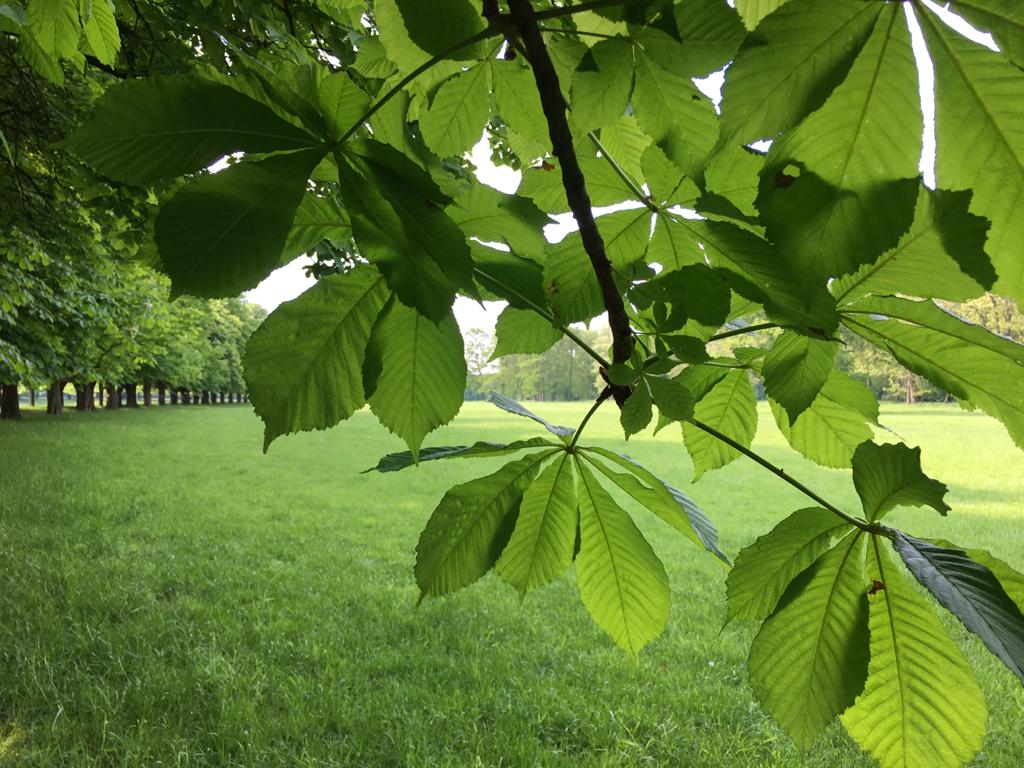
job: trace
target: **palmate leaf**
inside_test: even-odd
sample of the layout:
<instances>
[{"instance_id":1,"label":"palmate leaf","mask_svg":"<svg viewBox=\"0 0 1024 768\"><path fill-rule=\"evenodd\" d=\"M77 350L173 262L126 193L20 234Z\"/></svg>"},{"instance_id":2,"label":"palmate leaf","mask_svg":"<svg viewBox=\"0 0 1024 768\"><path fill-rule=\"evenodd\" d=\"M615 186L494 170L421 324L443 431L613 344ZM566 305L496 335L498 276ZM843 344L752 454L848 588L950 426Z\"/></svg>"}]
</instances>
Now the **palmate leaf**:
<instances>
[{"instance_id":1,"label":"palmate leaf","mask_svg":"<svg viewBox=\"0 0 1024 768\"><path fill-rule=\"evenodd\" d=\"M1021 373L1024 362L1024 346L963 321L928 301L921 302L892 297L869 297L843 309L843 323L863 338L889 351L904 366L960 399L969 401L1002 422L1017 445L1024 448L1024 378Z\"/></svg>"},{"instance_id":2,"label":"palmate leaf","mask_svg":"<svg viewBox=\"0 0 1024 768\"><path fill-rule=\"evenodd\" d=\"M366 265L345 274L326 276L297 298L281 305L266 319L249 340L243 360L246 382L254 408L265 423L264 451L277 436L303 430L326 429L349 417L365 403L361 370L371 329L390 292L376 269Z\"/></svg>"},{"instance_id":3,"label":"palmate leaf","mask_svg":"<svg viewBox=\"0 0 1024 768\"><path fill-rule=\"evenodd\" d=\"M333 140L337 140L355 127L370 105L370 98L345 72L336 72L325 77L319 85L317 95L319 110Z\"/></svg>"},{"instance_id":4,"label":"palmate leaf","mask_svg":"<svg viewBox=\"0 0 1024 768\"><path fill-rule=\"evenodd\" d=\"M553 581L564 573L572 563L578 528L578 516L573 457L568 453L563 451L524 492L515 528L496 566L499 575L523 595Z\"/></svg>"},{"instance_id":5,"label":"palmate leaf","mask_svg":"<svg viewBox=\"0 0 1024 768\"><path fill-rule=\"evenodd\" d=\"M852 737L885 768L955 768L971 760L983 742L987 705L963 654L947 633L929 603L916 592L889 552L873 540L869 560L868 577L882 585L870 598L870 662L864 691L840 719Z\"/></svg>"},{"instance_id":6,"label":"palmate leaf","mask_svg":"<svg viewBox=\"0 0 1024 768\"><path fill-rule=\"evenodd\" d=\"M724 563L728 564L728 559L718 546L718 536L716 527L691 498L666 483L628 457L596 446L581 449L582 456L606 477L638 503L653 513L685 536L706 549ZM625 474L614 471L607 463L616 465L626 470ZM594 460L593 456L599 456L604 462Z\"/></svg>"},{"instance_id":7,"label":"palmate leaf","mask_svg":"<svg viewBox=\"0 0 1024 768\"><path fill-rule=\"evenodd\" d=\"M439 322L449 313L457 289L472 291L473 263L463 233L441 208L449 202L426 173L398 151L376 141L363 140L349 143L336 154L343 197L350 214L354 234L365 256L379 268L390 286L407 306L414 307L429 319Z\"/></svg>"},{"instance_id":8,"label":"palmate leaf","mask_svg":"<svg viewBox=\"0 0 1024 768\"><path fill-rule=\"evenodd\" d=\"M969 212L971 193L929 189L920 186L914 221L895 248L884 253L873 263L864 265L856 272L834 282L830 288L840 304L847 303L868 294L899 294L959 301L975 298L991 287L997 278L984 248L989 224L986 220Z\"/></svg>"},{"instance_id":9,"label":"palmate leaf","mask_svg":"<svg viewBox=\"0 0 1024 768\"><path fill-rule=\"evenodd\" d=\"M813 0L791 0L761 23L756 32L747 38L729 69L723 91L720 146L744 145L760 139L769 138L794 125L823 104L831 92L843 79L868 38L884 4L839 0L823 3Z\"/></svg>"},{"instance_id":10,"label":"palmate leaf","mask_svg":"<svg viewBox=\"0 0 1024 768\"><path fill-rule=\"evenodd\" d=\"M546 304L541 266L533 260L521 258L510 252L489 247L473 242L471 246L474 278L482 290L482 297L505 300L514 308L522 310L533 310Z\"/></svg>"},{"instance_id":11,"label":"palmate leaf","mask_svg":"<svg viewBox=\"0 0 1024 768\"><path fill-rule=\"evenodd\" d=\"M756 431L757 420L756 401L747 369L736 369L729 372L711 388L705 396L697 401L694 411L695 418L732 438L744 446L749 447ZM695 466L695 481L708 471L722 467L739 457L740 452L688 422L683 425L684 442Z\"/></svg>"},{"instance_id":12,"label":"palmate leaf","mask_svg":"<svg viewBox=\"0 0 1024 768\"><path fill-rule=\"evenodd\" d=\"M566 438L572 435L574 430L568 427L553 425L541 417L533 413L511 398L493 391L488 393L487 400L502 410L537 422L550 432L561 438Z\"/></svg>"},{"instance_id":13,"label":"palmate leaf","mask_svg":"<svg viewBox=\"0 0 1024 768\"><path fill-rule=\"evenodd\" d=\"M562 182L561 172L556 160L550 159L545 165L524 169L517 193L532 200L543 211L551 214L569 212L569 207ZM633 193L607 162L599 158L579 157L580 165L585 177L588 194L593 206L607 206L633 199Z\"/></svg>"},{"instance_id":14,"label":"palmate leaf","mask_svg":"<svg viewBox=\"0 0 1024 768\"><path fill-rule=\"evenodd\" d=\"M28 4L28 13L27 20L30 33L41 49L54 58L69 58L76 54L80 30L77 0L38 0Z\"/></svg>"},{"instance_id":15,"label":"palmate leaf","mask_svg":"<svg viewBox=\"0 0 1024 768\"><path fill-rule=\"evenodd\" d=\"M818 506L796 511L776 525L772 530L741 550L727 578L727 605L729 619L750 620L764 620L772 613L790 582L813 563L830 548L832 539L844 528L849 527L830 512Z\"/></svg>"},{"instance_id":16,"label":"palmate leaf","mask_svg":"<svg viewBox=\"0 0 1024 768\"><path fill-rule=\"evenodd\" d=\"M855 530L841 540L789 585L776 609L764 623L751 645L748 666L751 686L757 699L800 748L806 748L863 690L868 671L868 610L864 569L864 535Z\"/></svg>"},{"instance_id":17,"label":"palmate leaf","mask_svg":"<svg viewBox=\"0 0 1024 768\"><path fill-rule=\"evenodd\" d=\"M449 593L473 583L489 571L503 551L513 530L523 493L533 481L541 464L554 454L554 450L533 452L506 465L494 473L451 488L438 505L420 536L416 549L415 577L421 590L421 598Z\"/></svg>"},{"instance_id":18,"label":"palmate leaf","mask_svg":"<svg viewBox=\"0 0 1024 768\"><path fill-rule=\"evenodd\" d=\"M751 30L755 29L763 18L773 12L789 0L736 0L736 7L744 22L747 28Z\"/></svg>"},{"instance_id":19,"label":"palmate leaf","mask_svg":"<svg viewBox=\"0 0 1024 768\"><path fill-rule=\"evenodd\" d=\"M197 178L182 188L160 209L156 223L155 235L162 264L172 281L172 294L179 295L185 293L205 297L231 297L254 287L280 264L284 248L306 189L308 177L324 155L322 150L312 149L267 158L259 161L244 161L218 173Z\"/></svg>"},{"instance_id":20,"label":"palmate leaf","mask_svg":"<svg viewBox=\"0 0 1024 768\"><path fill-rule=\"evenodd\" d=\"M788 415L782 407L775 403L770 404L778 427L792 447L810 460L827 467L840 468L849 467L855 450L861 443L872 438L873 434L870 424L877 421L879 405L874 393L859 381L838 370L833 370L824 386L809 408L800 415L795 422L790 422Z\"/></svg>"},{"instance_id":21,"label":"palmate leaf","mask_svg":"<svg viewBox=\"0 0 1024 768\"><path fill-rule=\"evenodd\" d=\"M468 150L479 140L488 117L489 107L488 67L481 63L448 80L440 86L429 109L420 113L419 124L425 143L441 157L460 155Z\"/></svg>"},{"instance_id":22,"label":"palmate leaf","mask_svg":"<svg viewBox=\"0 0 1024 768\"><path fill-rule=\"evenodd\" d=\"M369 342L369 354L379 361L380 371L368 396L370 408L384 426L404 439L416 461L423 438L431 431L453 419L462 405L466 380L466 366L461 335L453 315L449 313L438 325L396 300L392 300L373 327Z\"/></svg>"},{"instance_id":23,"label":"palmate leaf","mask_svg":"<svg viewBox=\"0 0 1024 768\"><path fill-rule=\"evenodd\" d=\"M777 245L789 264L812 284L854 271L897 243L912 221L917 193L922 117L919 101L905 97L916 85L917 70L902 7L891 3L882 10L872 34L844 80L821 108L772 145L767 160L759 203L770 239ZM791 163L804 168L799 177L780 187L775 178Z\"/></svg>"},{"instance_id":24,"label":"palmate leaf","mask_svg":"<svg viewBox=\"0 0 1024 768\"><path fill-rule=\"evenodd\" d=\"M494 106L499 116L513 131L546 147L550 142L547 124L540 101L532 71L520 61L505 61L492 59L489 63L492 76L492 90ZM568 78L560 84L567 89L571 80ZM554 57L555 46L549 49Z\"/></svg>"},{"instance_id":25,"label":"palmate leaf","mask_svg":"<svg viewBox=\"0 0 1024 768\"><path fill-rule=\"evenodd\" d=\"M550 348L562 338L563 334L561 330L555 327L547 320L533 311L517 309L513 307L506 307L499 316L495 328L496 345L490 359L493 360L508 354L541 354Z\"/></svg>"},{"instance_id":26,"label":"palmate leaf","mask_svg":"<svg viewBox=\"0 0 1024 768\"><path fill-rule=\"evenodd\" d=\"M653 418L653 403L650 391L646 383L645 379L641 378L637 383L632 392L620 410L620 421L626 440L635 434L642 431L649 425Z\"/></svg>"},{"instance_id":27,"label":"palmate leaf","mask_svg":"<svg viewBox=\"0 0 1024 768\"><path fill-rule=\"evenodd\" d=\"M650 56L658 60L662 67L691 77L707 75L722 68L732 60L746 33L742 22L735 9L724 3L688 0L674 5L674 20L682 43L660 48L651 45L651 38L657 35L668 38L672 43L677 43L674 39L648 27L640 30L638 36Z\"/></svg>"},{"instance_id":28,"label":"palmate leaf","mask_svg":"<svg viewBox=\"0 0 1024 768\"><path fill-rule=\"evenodd\" d=\"M479 441L469 446L435 446L420 448L418 456L418 461L414 459L411 451L406 451L388 454L380 458L376 466L364 470L364 474L375 471L384 473L398 471L424 462L452 458L485 458L513 453L529 448L560 447L557 443L539 437L535 437L506 444Z\"/></svg>"},{"instance_id":29,"label":"palmate leaf","mask_svg":"<svg viewBox=\"0 0 1024 768\"><path fill-rule=\"evenodd\" d=\"M1024 262L1019 258L1024 246L1024 129L1016 106L1024 101L1024 72L1010 64L1000 55L965 39L947 27L930 12L919 15L936 76L937 185L950 189L973 189L971 211L990 220L992 225L986 247L999 277L995 291L1024 302Z\"/></svg>"},{"instance_id":30,"label":"palmate leaf","mask_svg":"<svg viewBox=\"0 0 1024 768\"><path fill-rule=\"evenodd\" d=\"M62 145L101 174L132 184L147 184L161 178L177 176L202 169L233 152L260 153L308 148L318 145L316 139L282 119L267 107L229 87L194 75L175 75L125 81L105 90L89 119Z\"/></svg>"},{"instance_id":31,"label":"palmate leaf","mask_svg":"<svg viewBox=\"0 0 1024 768\"><path fill-rule=\"evenodd\" d=\"M767 395L785 409L791 422L796 421L799 416L810 407L826 383L831 373L838 346L836 342L813 339L787 330L777 338L765 358L763 366L763 380Z\"/></svg>"},{"instance_id":32,"label":"palmate leaf","mask_svg":"<svg viewBox=\"0 0 1024 768\"><path fill-rule=\"evenodd\" d=\"M921 448L910 448L903 444L879 444L865 441L856 450L852 458L853 481L862 503L866 519L871 522L881 519L889 511L898 506L929 506L944 516L950 508L943 499L948 489L944 484L925 475L921 468Z\"/></svg>"},{"instance_id":33,"label":"palmate leaf","mask_svg":"<svg viewBox=\"0 0 1024 768\"><path fill-rule=\"evenodd\" d=\"M622 648L635 657L644 646L663 631L668 619L670 598L668 579L661 562L628 514L618 506L579 457L574 457L577 472L580 521L580 550L576 558L576 570L581 598L595 622Z\"/></svg>"},{"instance_id":34,"label":"palmate leaf","mask_svg":"<svg viewBox=\"0 0 1024 768\"><path fill-rule=\"evenodd\" d=\"M894 535L893 546L915 578L945 607L962 621L967 628L979 636L992 653L1002 660L1013 673L1024 682L1024 614L1009 596L991 570L973 559L963 549L941 546L933 542L915 538L898 531Z\"/></svg>"}]
</instances>

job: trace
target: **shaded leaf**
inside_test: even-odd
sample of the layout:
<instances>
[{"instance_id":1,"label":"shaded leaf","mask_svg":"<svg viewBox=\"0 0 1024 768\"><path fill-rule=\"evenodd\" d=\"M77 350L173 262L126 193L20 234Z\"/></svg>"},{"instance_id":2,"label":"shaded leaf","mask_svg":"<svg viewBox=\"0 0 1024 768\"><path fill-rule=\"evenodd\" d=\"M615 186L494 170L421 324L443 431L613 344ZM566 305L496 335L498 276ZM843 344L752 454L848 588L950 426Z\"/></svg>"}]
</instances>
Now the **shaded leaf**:
<instances>
[{"instance_id":1,"label":"shaded leaf","mask_svg":"<svg viewBox=\"0 0 1024 768\"><path fill-rule=\"evenodd\" d=\"M763 365L763 381L768 396L785 408L792 423L805 411L810 407L826 383L832 370L838 346L836 342L818 340L787 331L778 337L765 358Z\"/></svg>"},{"instance_id":2,"label":"shaded leaf","mask_svg":"<svg viewBox=\"0 0 1024 768\"><path fill-rule=\"evenodd\" d=\"M532 311L516 309L512 307L506 307L499 316L495 328L496 345L490 359L493 360L508 354L541 354L558 342L563 335L561 330L553 326L549 321Z\"/></svg>"},{"instance_id":3,"label":"shaded leaf","mask_svg":"<svg viewBox=\"0 0 1024 768\"><path fill-rule=\"evenodd\" d=\"M491 391L487 397L487 401L510 413L530 419L542 425L550 432L562 438L572 436L574 429L566 427L553 425L530 411L514 400L504 395Z\"/></svg>"},{"instance_id":4,"label":"shaded leaf","mask_svg":"<svg viewBox=\"0 0 1024 768\"><path fill-rule=\"evenodd\" d=\"M756 401L747 370L737 369L730 371L710 389L707 395L697 401L694 411L695 418L732 438L745 447L749 447L756 431L757 420ZM695 467L695 481L708 471L722 467L739 457L740 452L688 422L683 425L684 440Z\"/></svg>"},{"instance_id":5,"label":"shaded leaf","mask_svg":"<svg viewBox=\"0 0 1024 768\"><path fill-rule=\"evenodd\" d=\"M542 447L558 447L558 444L542 438L536 437L504 444L479 441L469 446L436 446L420 448L417 462L410 451L406 451L388 454L380 458L376 465L362 472L395 472L428 461L453 458L487 458L516 452L527 448Z\"/></svg>"},{"instance_id":6,"label":"shaded leaf","mask_svg":"<svg viewBox=\"0 0 1024 768\"><path fill-rule=\"evenodd\" d=\"M866 519L872 522L881 519L889 511L898 506L929 506L944 516L950 508L942 499L948 490L944 484L925 475L921 468L921 448L911 448L901 443L893 444L879 444L872 442L863 442L856 450L852 458L853 478L854 484L862 503Z\"/></svg>"}]
</instances>

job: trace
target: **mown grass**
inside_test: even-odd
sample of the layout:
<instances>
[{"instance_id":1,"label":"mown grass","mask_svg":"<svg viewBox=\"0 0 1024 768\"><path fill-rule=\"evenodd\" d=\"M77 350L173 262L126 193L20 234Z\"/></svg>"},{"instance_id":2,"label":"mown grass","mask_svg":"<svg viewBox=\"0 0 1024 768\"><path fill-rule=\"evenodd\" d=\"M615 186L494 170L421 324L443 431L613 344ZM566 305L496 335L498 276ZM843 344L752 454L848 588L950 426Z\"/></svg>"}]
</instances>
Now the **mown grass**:
<instances>
[{"instance_id":1,"label":"mown grass","mask_svg":"<svg viewBox=\"0 0 1024 768\"><path fill-rule=\"evenodd\" d=\"M656 520L641 520L670 574L674 601L669 628L634 664L593 626L578 599L572 574L523 601L493 577L452 597L417 603L411 571L417 535L446 487L499 466L499 461L444 461L388 476L357 474L383 453L403 447L365 412L333 431L282 439L263 457L259 423L246 407L223 406L26 418L22 423L0 425L0 764L7 766L590 766L867 766L871 764L834 725L810 752L800 755L755 704L745 680L744 659L753 628L723 625L724 570ZM946 407L885 408L883 421L910 442L924 446L925 469L949 483L954 510L946 520L927 510L898 512L892 519L908 529L986 548L1024 568L1024 459L994 421ZM732 554L806 500L762 470L742 460L687 487L692 471L677 437L669 431L632 439L628 452L696 497L718 524L725 549ZM1019 684L952 620L949 627L962 640L990 702L989 736L977 764L1015 768L1024 761L1024 695ZM434 445L530 436L534 425L481 404L467 404L455 424L431 437ZM848 473L819 469L789 451L763 411L757 447L830 498L856 508ZM606 407L590 425L585 441L619 447L614 410ZM576 424L584 405L538 404L537 409L557 423Z\"/></svg>"}]
</instances>

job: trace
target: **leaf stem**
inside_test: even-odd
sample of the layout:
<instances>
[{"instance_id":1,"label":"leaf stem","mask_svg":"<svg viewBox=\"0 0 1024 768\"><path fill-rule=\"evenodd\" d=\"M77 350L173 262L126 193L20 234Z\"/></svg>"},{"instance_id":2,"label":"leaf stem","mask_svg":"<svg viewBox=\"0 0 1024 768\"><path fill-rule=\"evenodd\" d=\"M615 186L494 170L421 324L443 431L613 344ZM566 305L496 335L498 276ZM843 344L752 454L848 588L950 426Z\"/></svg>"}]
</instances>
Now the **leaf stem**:
<instances>
[{"instance_id":1,"label":"leaf stem","mask_svg":"<svg viewBox=\"0 0 1024 768\"><path fill-rule=\"evenodd\" d=\"M762 466L846 522L864 531L884 535L889 530L882 526L874 525L848 514L822 497L756 452L714 428L695 418L687 420L699 429L723 442Z\"/></svg>"},{"instance_id":2,"label":"leaf stem","mask_svg":"<svg viewBox=\"0 0 1024 768\"><path fill-rule=\"evenodd\" d=\"M610 384L604 388L588 411L575 431L567 449L571 453L575 447L585 427L593 415L603 402L613 395Z\"/></svg>"},{"instance_id":3,"label":"leaf stem","mask_svg":"<svg viewBox=\"0 0 1024 768\"><path fill-rule=\"evenodd\" d=\"M643 203L647 208L653 212L658 212L658 206L651 200L650 196L644 193L642 189L628 174L607 150L592 130L587 135L606 161L629 188L639 201Z\"/></svg>"},{"instance_id":4,"label":"leaf stem","mask_svg":"<svg viewBox=\"0 0 1024 768\"><path fill-rule=\"evenodd\" d=\"M743 327L730 330L711 336L708 340L709 343L715 341L746 334L778 327L776 323L766 322L764 323L754 324Z\"/></svg>"}]
</instances>

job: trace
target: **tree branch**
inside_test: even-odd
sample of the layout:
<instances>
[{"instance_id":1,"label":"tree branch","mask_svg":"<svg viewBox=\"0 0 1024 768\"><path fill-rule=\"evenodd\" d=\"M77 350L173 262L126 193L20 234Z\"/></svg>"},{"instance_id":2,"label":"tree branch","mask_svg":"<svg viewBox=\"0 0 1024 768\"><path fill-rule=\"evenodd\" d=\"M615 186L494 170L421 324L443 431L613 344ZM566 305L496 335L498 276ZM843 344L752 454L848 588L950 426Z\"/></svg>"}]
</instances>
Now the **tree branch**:
<instances>
[{"instance_id":1,"label":"tree branch","mask_svg":"<svg viewBox=\"0 0 1024 768\"><path fill-rule=\"evenodd\" d=\"M579 227L582 242L598 281L613 337L612 363L625 363L631 358L633 347L632 332L622 297L614 280L613 271L594 217L584 177L574 150L572 134L568 124L563 97L557 75L537 24L537 16L529 0L508 0L511 18L518 31L531 65L548 126L553 152L560 162L563 182L568 202ZM629 395L629 388L613 384L612 393L620 408Z\"/></svg>"}]
</instances>

